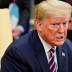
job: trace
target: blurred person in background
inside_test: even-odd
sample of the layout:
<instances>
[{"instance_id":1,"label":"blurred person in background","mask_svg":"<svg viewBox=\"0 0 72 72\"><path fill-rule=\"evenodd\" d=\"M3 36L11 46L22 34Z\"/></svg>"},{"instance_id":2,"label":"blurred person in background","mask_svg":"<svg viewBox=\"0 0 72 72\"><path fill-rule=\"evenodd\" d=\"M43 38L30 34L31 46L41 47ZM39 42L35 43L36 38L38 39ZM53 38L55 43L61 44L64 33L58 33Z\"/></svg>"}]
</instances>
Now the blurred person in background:
<instances>
[{"instance_id":1,"label":"blurred person in background","mask_svg":"<svg viewBox=\"0 0 72 72\"><path fill-rule=\"evenodd\" d=\"M69 22L68 34L67 36L69 40L70 39L72 42L72 17Z\"/></svg>"},{"instance_id":2,"label":"blurred person in background","mask_svg":"<svg viewBox=\"0 0 72 72\"><path fill-rule=\"evenodd\" d=\"M25 35L28 31L29 33L30 27L30 22L29 24L30 17L31 11L30 13L31 7L31 0L0 0L0 7L1 9L5 8L9 8L9 5L12 3L16 3L19 8L19 20L18 25L22 25L24 27Z\"/></svg>"},{"instance_id":3,"label":"blurred person in background","mask_svg":"<svg viewBox=\"0 0 72 72\"><path fill-rule=\"evenodd\" d=\"M19 39L24 33L24 29L21 25L17 25L16 27L12 29L12 34L13 40Z\"/></svg>"},{"instance_id":4,"label":"blurred person in background","mask_svg":"<svg viewBox=\"0 0 72 72\"><path fill-rule=\"evenodd\" d=\"M1 61L1 72L72 72L72 45L71 41L66 38L67 36L67 32L68 28L69 20L71 16L71 9L72 9L71 5L65 2L56 0L47 0L49 1L44 1L40 3L37 6L36 4L35 10L35 14L34 25L36 30L34 30L28 33L22 37L11 44L6 51Z\"/></svg>"}]
</instances>

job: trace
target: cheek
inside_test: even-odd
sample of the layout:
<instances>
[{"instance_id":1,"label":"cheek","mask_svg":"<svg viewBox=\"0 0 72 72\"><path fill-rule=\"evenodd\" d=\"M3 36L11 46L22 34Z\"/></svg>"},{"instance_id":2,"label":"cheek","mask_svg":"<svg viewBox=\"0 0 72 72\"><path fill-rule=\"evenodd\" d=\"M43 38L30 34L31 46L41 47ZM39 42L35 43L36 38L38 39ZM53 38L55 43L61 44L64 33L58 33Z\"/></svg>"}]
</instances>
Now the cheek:
<instances>
[{"instance_id":1,"label":"cheek","mask_svg":"<svg viewBox=\"0 0 72 72\"><path fill-rule=\"evenodd\" d=\"M65 38L67 37L67 29L64 34Z\"/></svg>"},{"instance_id":2,"label":"cheek","mask_svg":"<svg viewBox=\"0 0 72 72\"><path fill-rule=\"evenodd\" d=\"M42 29L43 35L45 35L45 37L47 40L51 40L51 41L55 40L55 36L57 32L57 31L53 29L47 24L45 26L45 23Z\"/></svg>"},{"instance_id":3,"label":"cheek","mask_svg":"<svg viewBox=\"0 0 72 72\"><path fill-rule=\"evenodd\" d=\"M66 37L67 36L68 26L64 29L64 36Z\"/></svg>"},{"instance_id":4,"label":"cheek","mask_svg":"<svg viewBox=\"0 0 72 72\"><path fill-rule=\"evenodd\" d=\"M46 30L47 28L46 33L49 35L47 36L54 37L55 36L57 32L53 29L48 26L46 26Z\"/></svg>"},{"instance_id":5,"label":"cheek","mask_svg":"<svg viewBox=\"0 0 72 72\"><path fill-rule=\"evenodd\" d=\"M47 29L46 32L47 39L52 41L55 40L56 31L55 33L53 30Z\"/></svg>"}]
</instances>

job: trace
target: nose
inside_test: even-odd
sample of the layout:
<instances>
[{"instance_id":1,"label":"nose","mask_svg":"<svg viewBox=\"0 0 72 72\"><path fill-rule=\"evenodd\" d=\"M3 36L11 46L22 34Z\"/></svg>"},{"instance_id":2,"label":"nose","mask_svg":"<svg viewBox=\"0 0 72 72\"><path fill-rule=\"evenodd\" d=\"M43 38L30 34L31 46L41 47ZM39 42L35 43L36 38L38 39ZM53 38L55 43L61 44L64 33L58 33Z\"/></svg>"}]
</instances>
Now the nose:
<instances>
[{"instance_id":1,"label":"nose","mask_svg":"<svg viewBox=\"0 0 72 72\"><path fill-rule=\"evenodd\" d=\"M60 24L58 31L60 34L64 33L64 25L62 24Z\"/></svg>"}]
</instances>

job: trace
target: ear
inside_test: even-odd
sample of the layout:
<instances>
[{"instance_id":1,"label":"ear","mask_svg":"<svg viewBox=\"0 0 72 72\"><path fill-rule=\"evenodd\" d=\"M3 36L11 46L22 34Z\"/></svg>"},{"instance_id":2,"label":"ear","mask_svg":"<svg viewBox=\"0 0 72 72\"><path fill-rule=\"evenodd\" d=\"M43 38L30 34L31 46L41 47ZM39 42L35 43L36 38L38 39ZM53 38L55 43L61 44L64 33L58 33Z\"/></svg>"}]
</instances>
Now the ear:
<instances>
[{"instance_id":1,"label":"ear","mask_svg":"<svg viewBox=\"0 0 72 72\"><path fill-rule=\"evenodd\" d=\"M41 20L37 19L35 21L35 26L38 31L42 31L42 24Z\"/></svg>"}]
</instances>

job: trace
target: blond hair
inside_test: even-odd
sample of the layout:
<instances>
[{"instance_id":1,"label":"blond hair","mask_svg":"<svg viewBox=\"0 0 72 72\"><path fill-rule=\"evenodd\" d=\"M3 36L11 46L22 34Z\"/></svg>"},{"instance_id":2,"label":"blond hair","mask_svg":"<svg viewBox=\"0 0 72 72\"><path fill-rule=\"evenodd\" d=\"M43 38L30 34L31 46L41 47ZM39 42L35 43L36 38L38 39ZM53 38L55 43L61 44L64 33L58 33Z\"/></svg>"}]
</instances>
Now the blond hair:
<instances>
[{"instance_id":1,"label":"blond hair","mask_svg":"<svg viewBox=\"0 0 72 72\"><path fill-rule=\"evenodd\" d=\"M36 4L35 11L35 18L41 19L42 18L46 16L61 16L70 17L71 15L72 10L72 6L69 4L65 2L56 0L45 0L47 1L43 1L37 5Z\"/></svg>"}]
</instances>

